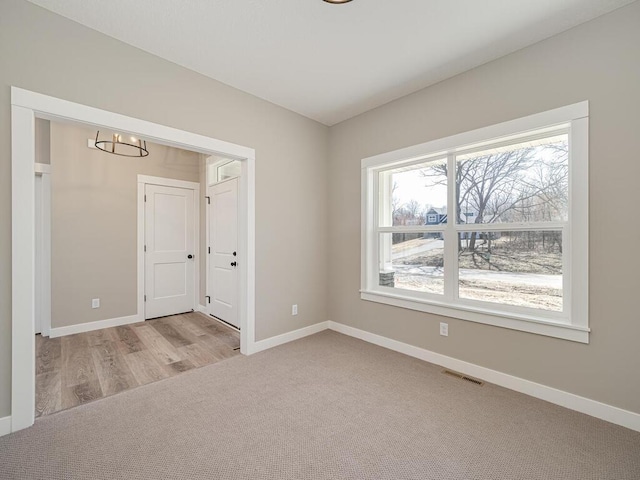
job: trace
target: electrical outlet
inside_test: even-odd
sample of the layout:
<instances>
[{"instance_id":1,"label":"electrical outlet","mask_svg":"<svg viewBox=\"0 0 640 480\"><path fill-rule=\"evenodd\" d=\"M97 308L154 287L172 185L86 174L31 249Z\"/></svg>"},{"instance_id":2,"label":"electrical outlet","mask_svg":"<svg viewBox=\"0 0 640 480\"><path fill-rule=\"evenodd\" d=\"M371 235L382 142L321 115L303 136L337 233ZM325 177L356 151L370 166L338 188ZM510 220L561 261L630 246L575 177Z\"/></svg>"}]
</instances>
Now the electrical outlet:
<instances>
[{"instance_id":1,"label":"electrical outlet","mask_svg":"<svg viewBox=\"0 0 640 480\"><path fill-rule=\"evenodd\" d=\"M99 298L96 298L92 299L91 307L94 309L99 308L100 306L100 300Z\"/></svg>"},{"instance_id":2,"label":"electrical outlet","mask_svg":"<svg viewBox=\"0 0 640 480\"><path fill-rule=\"evenodd\" d=\"M296 304L292 305L292 315L298 315L298 306L299 305Z\"/></svg>"},{"instance_id":3,"label":"electrical outlet","mask_svg":"<svg viewBox=\"0 0 640 480\"><path fill-rule=\"evenodd\" d=\"M440 326L440 335L443 336L448 336L448 324L446 323L442 323L441 321Z\"/></svg>"}]
</instances>

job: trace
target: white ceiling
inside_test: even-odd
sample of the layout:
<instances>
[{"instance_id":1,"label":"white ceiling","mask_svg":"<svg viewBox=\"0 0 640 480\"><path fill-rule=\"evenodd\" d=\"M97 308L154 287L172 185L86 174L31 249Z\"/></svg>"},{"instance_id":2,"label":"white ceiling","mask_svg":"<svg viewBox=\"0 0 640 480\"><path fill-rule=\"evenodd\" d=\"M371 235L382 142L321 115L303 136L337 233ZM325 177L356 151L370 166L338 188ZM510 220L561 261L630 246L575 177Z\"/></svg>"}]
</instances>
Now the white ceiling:
<instances>
[{"instance_id":1,"label":"white ceiling","mask_svg":"<svg viewBox=\"0 0 640 480\"><path fill-rule=\"evenodd\" d=\"M334 124L539 41L629 3L635 0L354 0L348 4L334 5L315 0L29 0L34 3L136 47L329 125Z\"/></svg>"}]
</instances>

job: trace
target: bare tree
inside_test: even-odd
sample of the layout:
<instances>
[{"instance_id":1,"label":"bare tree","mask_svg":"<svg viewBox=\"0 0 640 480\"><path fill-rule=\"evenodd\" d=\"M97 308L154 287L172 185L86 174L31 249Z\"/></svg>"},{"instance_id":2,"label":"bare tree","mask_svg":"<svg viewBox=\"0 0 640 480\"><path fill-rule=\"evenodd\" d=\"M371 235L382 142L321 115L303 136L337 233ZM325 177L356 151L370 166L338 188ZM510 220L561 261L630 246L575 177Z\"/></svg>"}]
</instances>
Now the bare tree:
<instances>
[{"instance_id":1,"label":"bare tree","mask_svg":"<svg viewBox=\"0 0 640 480\"><path fill-rule=\"evenodd\" d=\"M401 208L401 203L399 198L396 192L398 188L398 186L397 182L393 182L391 196L392 215L392 219L395 219Z\"/></svg>"},{"instance_id":2,"label":"bare tree","mask_svg":"<svg viewBox=\"0 0 640 480\"><path fill-rule=\"evenodd\" d=\"M404 208L406 212L408 217L412 220L414 220L418 218L420 214L421 207L418 201L414 199L412 199L407 203L405 204Z\"/></svg>"},{"instance_id":3,"label":"bare tree","mask_svg":"<svg viewBox=\"0 0 640 480\"><path fill-rule=\"evenodd\" d=\"M518 221L551 220L565 217L567 212L568 152L566 142L550 145L529 147L486 154L458 161L455 175L456 193L456 222L467 223L467 213L471 211L475 215L474 224L494 223L500 221ZM423 170L422 175L429 180L427 186L445 184L448 172L447 164L438 164ZM477 232L472 232L467 247L473 253L476 248ZM459 252L463 248L459 241Z\"/></svg>"}]
</instances>

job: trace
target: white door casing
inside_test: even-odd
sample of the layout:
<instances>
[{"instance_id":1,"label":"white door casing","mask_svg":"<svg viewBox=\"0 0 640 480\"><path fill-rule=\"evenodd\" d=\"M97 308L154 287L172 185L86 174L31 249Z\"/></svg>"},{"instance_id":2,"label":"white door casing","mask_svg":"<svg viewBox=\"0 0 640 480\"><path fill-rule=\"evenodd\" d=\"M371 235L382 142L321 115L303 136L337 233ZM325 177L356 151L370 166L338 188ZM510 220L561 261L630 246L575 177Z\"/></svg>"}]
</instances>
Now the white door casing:
<instances>
[{"instance_id":1,"label":"white door casing","mask_svg":"<svg viewBox=\"0 0 640 480\"><path fill-rule=\"evenodd\" d=\"M195 256L196 252L195 235L195 198L193 190L174 187L146 184L145 192L145 319L153 318L186 312L195 309Z\"/></svg>"},{"instance_id":2,"label":"white door casing","mask_svg":"<svg viewBox=\"0 0 640 480\"><path fill-rule=\"evenodd\" d=\"M238 256L238 177L208 186L208 193L210 200L208 225L210 254L209 265L209 277L210 281L209 290L210 302L208 306L208 313L240 329L238 317L238 262L242 260Z\"/></svg>"}]
</instances>

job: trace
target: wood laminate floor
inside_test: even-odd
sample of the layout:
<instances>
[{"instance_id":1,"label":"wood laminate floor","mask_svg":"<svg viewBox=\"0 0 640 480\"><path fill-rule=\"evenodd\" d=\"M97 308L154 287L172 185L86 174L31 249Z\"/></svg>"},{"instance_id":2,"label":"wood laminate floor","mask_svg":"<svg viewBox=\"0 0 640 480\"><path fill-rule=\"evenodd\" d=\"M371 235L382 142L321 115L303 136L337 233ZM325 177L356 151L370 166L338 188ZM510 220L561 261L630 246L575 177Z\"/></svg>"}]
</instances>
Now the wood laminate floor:
<instances>
[{"instance_id":1,"label":"wood laminate floor","mask_svg":"<svg viewBox=\"0 0 640 480\"><path fill-rule=\"evenodd\" d=\"M150 320L134 324L55 338L36 336L36 417L52 413L179 374L188 370L217 362L239 354L240 340L238 332L205 315L196 312Z\"/></svg>"}]
</instances>

